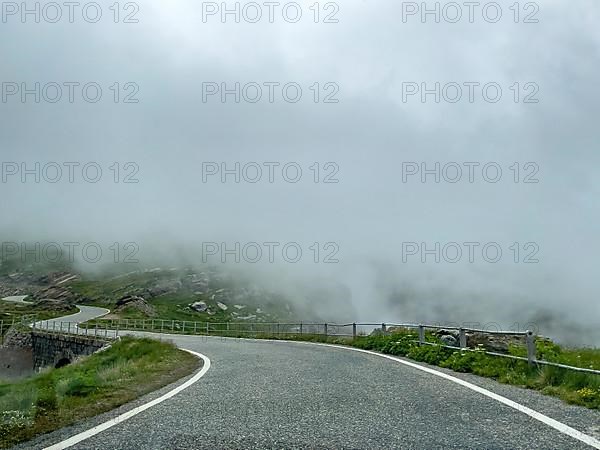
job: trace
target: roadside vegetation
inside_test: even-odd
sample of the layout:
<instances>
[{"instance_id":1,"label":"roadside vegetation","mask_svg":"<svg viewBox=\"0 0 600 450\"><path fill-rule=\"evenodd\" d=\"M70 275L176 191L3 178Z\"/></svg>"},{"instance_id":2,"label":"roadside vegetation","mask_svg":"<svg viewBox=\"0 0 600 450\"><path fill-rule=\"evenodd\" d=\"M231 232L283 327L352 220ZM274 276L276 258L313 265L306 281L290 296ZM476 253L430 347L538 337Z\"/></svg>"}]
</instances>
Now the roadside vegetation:
<instances>
[{"instance_id":1,"label":"roadside vegetation","mask_svg":"<svg viewBox=\"0 0 600 450\"><path fill-rule=\"evenodd\" d=\"M105 350L58 369L50 369L27 379L16 382L0 382L0 448L6 448L34 437L110 410L190 374L198 368L199 362L193 355L178 349L172 344L146 338L142 339L124 337Z\"/></svg>"}]
</instances>

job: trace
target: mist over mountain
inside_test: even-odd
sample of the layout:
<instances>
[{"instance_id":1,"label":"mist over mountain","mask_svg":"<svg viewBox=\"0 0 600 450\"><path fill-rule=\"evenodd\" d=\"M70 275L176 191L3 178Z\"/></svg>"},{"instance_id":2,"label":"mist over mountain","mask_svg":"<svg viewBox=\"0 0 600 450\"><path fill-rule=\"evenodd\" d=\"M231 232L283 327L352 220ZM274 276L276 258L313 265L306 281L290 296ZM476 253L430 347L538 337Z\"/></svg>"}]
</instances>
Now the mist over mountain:
<instances>
[{"instance_id":1,"label":"mist over mountain","mask_svg":"<svg viewBox=\"0 0 600 450\"><path fill-rule=\"evenodd\" d=\"M502 21L422 22L419 16L403 18L402 3L349 1L339 4L338 23L315 23L307 5L299 23L276 19L256 24L204 16L197 1L139 2L138 23L114 23L107 3L100 22L23 23L10 17L0 25L2 100L0 107L1 196L0 227L3 254L21 243L78 243L74 256L81 270L93 272L115 262L115 246L120 269L128 256L148 266L177 267L214 264L284 294L321 317L338 321L399 321L495 324L503 328L536 326L540 333L570 343L600 345L597 269L600 179L599 131L600 5L592 0L540 3L537 23L516 23L506 4ZM95 103L84 100L80 87L93 82L102 88L102 97ZM104 254L99 262L87 262L80 249L95 242ZM285 101L282 87L288 83L302 87L302 97L296 102ZM491 82L503 89L498 102L485 100L481 88ZM440 102L434 94L406 94L424 85L431 90L440 82ZM208 94L213 88L234 90L240 82L240 94ZM60 102L47 101L56 88L54 82L63 88ZM78 83L71 103L65 83ZM471 103L465 83L477 83ZM251 103L257 85L263 90L261 100ZM456 88L463 88L461 101L451 102ZM39 95L20 92L34 87L40 82ZM274 87L274 102L269 101L269 83Z\"/></svg>"}]
</instances>

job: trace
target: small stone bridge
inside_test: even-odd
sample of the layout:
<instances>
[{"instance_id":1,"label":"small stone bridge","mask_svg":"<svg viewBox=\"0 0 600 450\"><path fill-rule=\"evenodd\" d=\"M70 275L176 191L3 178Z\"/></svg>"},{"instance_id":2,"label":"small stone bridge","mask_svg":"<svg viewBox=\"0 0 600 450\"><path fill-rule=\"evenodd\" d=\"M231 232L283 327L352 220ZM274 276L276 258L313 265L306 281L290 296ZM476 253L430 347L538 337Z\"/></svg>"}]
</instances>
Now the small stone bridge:
<instances>
[{"instance_id":1,"label":"small stone bridge","mask_svg":"<svg viewBox=\"0 0 600 450\"><path fill-rule=\"evenodd\" d=\"M13 328L7 334L4 340L4 344L0 349L0 378L18 378L30 375L39 370L49 366L58 368L70 363L80 356L89 355L108 345L108 341L90 336L72 335L35 330L30 331Z\"/></svg>"}]
</instances>

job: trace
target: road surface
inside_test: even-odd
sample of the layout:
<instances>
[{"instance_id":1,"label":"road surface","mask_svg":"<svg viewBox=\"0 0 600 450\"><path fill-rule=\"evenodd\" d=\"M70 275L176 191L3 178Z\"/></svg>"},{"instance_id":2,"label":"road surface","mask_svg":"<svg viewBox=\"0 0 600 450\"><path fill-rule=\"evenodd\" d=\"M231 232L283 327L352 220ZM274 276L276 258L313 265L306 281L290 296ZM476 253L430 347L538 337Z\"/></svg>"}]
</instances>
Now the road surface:
<instances>
[{"instance_id":1,"label":"road surface","mask_svg":"<svg viewBox=\"0 0 600 450\"><path fill-rule=\"evenodd\" d=\"M20 296L11 296L2 298L3 302L4 301L29 305L33 304L33 302L29 302L24 300L29 296L27 295L24 295Z\"/></svg>"},{"instance_id":2,"label":"road surface","mask_svg":"<svg viewBox=\"0 0 600 450\"><path fill-rule=\"evenodd\" d=\"M412 448L417 449L457 448L482 449L582 449L591 447L523 413L456 383L372 354L314 344L184 336L168 336L180 347L202 353L211 359L210 369L197 382L173 397L72 447L78 449L261 449L269 448L354 449ZM478 377L444 371L525 405L592 436L600 437L600 413L567 405L557 399ZM20 448L45 448L111 419L172 389L170 386L115 411L36 439Z\"/></svg>"}]
</instances>

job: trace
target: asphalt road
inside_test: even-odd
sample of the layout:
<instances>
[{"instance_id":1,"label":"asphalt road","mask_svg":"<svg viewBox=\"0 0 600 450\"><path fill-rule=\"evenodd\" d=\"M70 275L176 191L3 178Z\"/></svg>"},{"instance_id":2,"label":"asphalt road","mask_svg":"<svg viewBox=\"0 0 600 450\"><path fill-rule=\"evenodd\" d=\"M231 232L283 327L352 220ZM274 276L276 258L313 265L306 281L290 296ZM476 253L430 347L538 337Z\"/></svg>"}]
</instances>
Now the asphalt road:
<instances>
[{"instance_id":1,"label":"asphalt road","mask_svg":"<svg viewBox=\"0 0 600 450\"><path fill-rule=\"evenodd\" d=\"M108 309L96 307L77 305L79 312L68 316L41 321L36 322L36 327L40 328L59 329L62 322L64 330L67 324L75 324L74 329L76 328L76 324L80 323L100 317L110 312Z\"/></svg>"},{"instance_id":2,"label":"asphalt road","mask_svg":"<svg viewBox=\"0 0 600 450\"><path fill-rule=\"evenodd\" d=\"M24 300L29 296L25 295L23 296L11 296L2 298L1 300L9 302L24 304L29 304L29 305L33 304L33 302L29 302Z\"/></svg>"},{"instance_id":3,"label":"asphalt road","mask_svg":"<svg viewBox=\"0 0 600 450\"><path fill-rule=\"evenodd\" d=\"M404 448L419 449L455 448L484 449L565 449L590 447L516 410L457 384L380 357L343 349L308 344L183 336L169 336L181 347L199 352L211 358L211 367L203 378L174 397L72 447L78 449L263 449L269 448L354 449ZM600 432L600 413L566 405L556 399L477 377L463 375L516 401L521 402L587 433ZM115 411L37 439L21 448L44 448L108 420L173 388L171 386Z\"/></svg>"}]
</instances>

